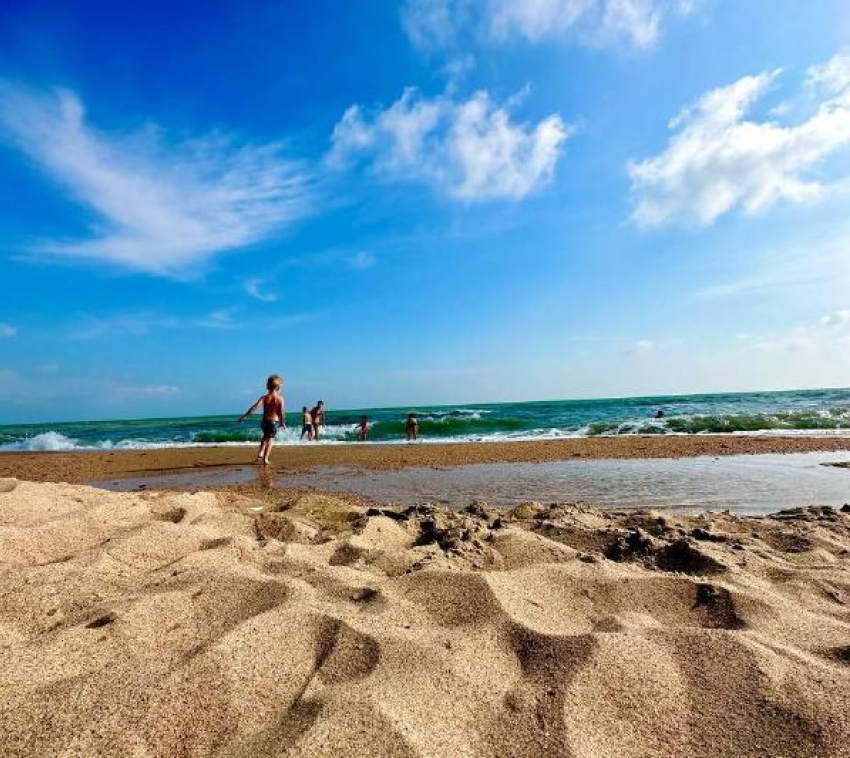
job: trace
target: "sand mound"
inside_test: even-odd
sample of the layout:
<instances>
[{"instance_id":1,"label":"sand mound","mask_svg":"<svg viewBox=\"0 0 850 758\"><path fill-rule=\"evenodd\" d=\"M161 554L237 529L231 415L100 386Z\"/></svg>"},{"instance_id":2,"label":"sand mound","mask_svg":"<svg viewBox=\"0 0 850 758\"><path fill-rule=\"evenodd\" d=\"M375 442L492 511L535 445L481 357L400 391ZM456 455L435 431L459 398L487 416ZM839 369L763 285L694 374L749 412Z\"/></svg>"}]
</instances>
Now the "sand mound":
<instances>
[{"instance_id":1,"label":"sand mound","mask_svg":"<svg viewBox=\"0 0 850 758\"><path fill-rule=\"evenodd\" d=\"M759 519L719 515L677 519L649 512L610 514L585 506L524 505L508 515L480 505L461 515L428 505L409 509L363 508L338 498L309 495L278 509L229 494L109 493L91 488L1 480L0 493L0 751L3 756L207 756L850 756L850 513L808 508Z\"/></svg>"}]
</instances>

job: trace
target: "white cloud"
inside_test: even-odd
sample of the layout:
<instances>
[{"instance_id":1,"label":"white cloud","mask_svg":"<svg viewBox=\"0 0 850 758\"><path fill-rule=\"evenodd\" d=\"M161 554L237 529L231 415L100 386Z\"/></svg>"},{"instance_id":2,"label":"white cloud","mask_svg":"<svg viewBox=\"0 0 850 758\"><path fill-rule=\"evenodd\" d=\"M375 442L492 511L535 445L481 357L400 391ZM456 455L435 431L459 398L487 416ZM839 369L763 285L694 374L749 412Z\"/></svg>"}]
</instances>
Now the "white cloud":
<instances>
[{"instance_id":1,"label":"white cloud","mask_svg":"<svg viewBox=\"0 0 850 758\"><path fill-rule=\"evenodd\" d=\"M470 10L470 3L465 0L409 0L403 7L401 12L402 24L411 42L422 51L440 47L448 47L454 43L459 26L465 22Z\"/></svg>"},{"instance_id":2,"label":"white cloud","mask_svg":"<svg viewBox=\"0 0 850 758\"><path fill-rule=\"evenodd\" d=\"M478 3L467 0L408 0L402 11L402 23L412 43L419 49L426 52L442 48L460 47L465 30L490 43L506 43L519 39L534 43L544 39L571 39L590 46L616 46L624 43L635 48L648 48L656 43L664 23L671 17L691 15L702 0L482 0Z\"/></svg>"},{"instance_id":3,"label":"white cloud","mask_svg":"<svg viewBox=\"0 0 850 758\"><path fill-rule=\"evenodd\" d=\"M234 330L281 329L315 320L324 316L324 311L280 313L257 317L246 316L238 320L234 318L238 307L230 307L215 310L199 316L171 316L153 312L138 312L103 315L80 315L69 325L65 334L66 339L74 341L148 336L156 332L199 329L208 330Z\"/></svg>"},{"instance_id":4,"label":"white cloud","mask_svg":"<svg viewBox=\"0 0 850 758\"><path fill-rule=\"evenodd\" d=\"M356 105L349 108L334 129L328 163L338 167L366 159L380 176L390 180L425 182L455 199L471 202L499 199L519 200L550 181L569 131L559 115L553 114L534 125L512 122L507 106L494 103L486 92L477 92L467 100L456 100L447 94L426 99L410 87L388 108L369 115Z\"/></svg>"},{"instance_id":5,"label":"white cloud","mask_svg":"<svg viewBox=\"0 0 850 758\"><path fill-rule=\"evenodd\" d=\"M708 92L669 123L675 132L664 151L657 156L629 165L634 203L632 219L640 227L656 227L675 222L707 226L726 213L738 208L750 215L766 211L779 201L798 203L817 201L831 189L819 170L825 159L850 144L850 56L844 55L809 70L806 88L815 99L815 111L800 123L784 125L776 121L748 120L747 115L777 80L781 72L777 70L743 78L730 85Z\"/></svg>"},{"instance_id":6,"label":"white cloud","mask_svg":"<svg viewBox=\"0 0 850 758\"><path fill-rule=\"evenodd\" d=\"M744 250L730 252L730 256L742 270L732 278L700 288L693 295L698 299L769 297L786 300L790 297L836 302L850 289L850 227L845 223L827 225L819 224L806 233L795 235L781 243L750 245Z\"/></svg>"},{"instance_id":7,"label":"white cloud","mask_svg":"<svg viewBox=\"0 0 850 758\"><path fill-rule=\"evenodd\" d=\"M75 94L62 90L45 94L0 81L0 138L21 150L75 200L91 209L97 218L90 240L44 242L37 251L44 255L98 260L135 270L164 275L185 274L214 255L257 243L309 211L309 182L302 165L284 156L282 143L257 145L241 143L217 133L179 142L169 142L161 131L153 126L131 133L99 131L86 122L83 106Z\"/></svg>"},{"instance_id":8,"label":"white cloud","mask_svg":"<svg viewBox=\"0 0 850 758\"><path fill-rule=\"evenodd\" d=\"M809 69L806 83L808 87L816 92L821 91L836 95L842 95L846 104L848 97L848 90L850 90L850 53L842 53L835 56L824 64L814 66Z\"/></svg>"},{"instance_id":9,"label":"white cloud","mask_svg":"<svg viewBox=\"0 0 850 758\"><path fill-rule=\"evenodd\" d=\"M11 325L7 323L0 323L0 338L6 338L15 336L17 333L17 329Z\"/></svg>"},{"instance_id":10,"label":"white cloud","mask_svg":"<svg viewBox=\"0 0 850 758\"><path fill-rule=\"evenodd\" d=\"M218 329L225 328L230 328L234 326L233 315L236 311L235 307L213 310L208 315L197 320L186 322L189 326L194 325L206 328Z\"/></svg>"},{"instance_id":11,"label":"white cloud","mask_svg":"<svg viewBox=\"0 0 850 758\"><path fill-rule=\"evenodd\" d=\"M245 281L243 286L246 293L258 300L268 303L278 301L278 295L274 293L265 291L262 289L264 282L258 278L253 278Z\"/></svg>"},{"instance_id":12,"label":"white cloud","mask_svg":"<svg viewBox=\"0 0 850 758\"><path fill-rule=\"evenodd\" d=\"M117 336L141 337L160 330L190 329L194 328L211 329L232 328L238 326L233 320L234 308L226 308L213 311L207 314L195 317L176 317L147 312L141 312L95 316L86 315L76 321L69 330L69 338L75 340L83 340Z\"/></svg>"}]
</instances>

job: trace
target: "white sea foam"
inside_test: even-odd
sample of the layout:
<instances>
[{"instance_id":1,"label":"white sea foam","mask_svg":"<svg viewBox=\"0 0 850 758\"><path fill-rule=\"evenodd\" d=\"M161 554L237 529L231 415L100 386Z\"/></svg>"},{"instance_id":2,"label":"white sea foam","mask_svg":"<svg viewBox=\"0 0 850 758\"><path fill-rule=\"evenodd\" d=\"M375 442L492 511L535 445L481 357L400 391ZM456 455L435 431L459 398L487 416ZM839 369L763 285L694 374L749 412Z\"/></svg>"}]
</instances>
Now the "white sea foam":
<instances>
[{"instance_id":1,"label":"white sea foam","mask_svg":"<svg viewBox=\"0 0 850 758\"><path fill-rule=\"evenodd\" d=\"M60 433L55 431L43 432L32 437L1 446L0 449L11 451L65 451L79 449L79 442Z\"/></svg>"},{"instance_id":2,"label":"white sea foam","mask_svg":"<svg viewBox=\"0 0 850 758\"><path fill-rule=\"evenodd\" d=\"M144 450L203 447L254 447L260 440L217 441L212 442L129 439L116 441L108 439L85 443L56 431L49 431L0 446L0 453L5 452ZM474 433L462 435L420 437L415 444L463 443L528 441L588 437L588 426L576 429L545 428L517 431ZM319 442L300 440L300 429L290 427L279 432L275 443L284 446L295 446L303 444L337 445L353 443L357 424L325 426ZM737 436L815 436L850 437L850 429L799 429L777 428L754 431L712 432L697 432L698 436L718 436L732 433ZM385 445L404 443L404 438L400 434L398 438L378 440L355 444ZM633 432L625 435L614 433L595 435L599 437L640 436ZM694 436L693 433L664 431L667 436Z\"/></svg>"}]
</instances>

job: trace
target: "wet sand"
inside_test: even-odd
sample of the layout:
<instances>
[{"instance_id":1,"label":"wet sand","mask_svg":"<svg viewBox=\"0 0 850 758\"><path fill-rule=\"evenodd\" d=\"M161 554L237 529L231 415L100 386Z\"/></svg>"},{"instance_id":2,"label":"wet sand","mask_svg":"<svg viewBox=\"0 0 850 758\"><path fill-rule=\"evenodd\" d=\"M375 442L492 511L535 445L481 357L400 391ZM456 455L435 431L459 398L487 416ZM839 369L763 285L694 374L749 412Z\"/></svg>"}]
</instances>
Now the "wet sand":
<instances>
[{"instance_id":1,"label":"wet sand","mask_svg":"<svg viewBox=\"0 0 850 758\"><path fill-rule=\"evenodd\" d=\"M527 463L575 459L646 458L664 458L820 451L850 451L850 437L705 435L652 437L644 436L581 438L519 442L431 444L355 444L278 446L272 454L271 474L301 472L328 466L351 466L369 470L395 470L412 467L444 467L488 463ZM0 453L0 476L37 481L82 482L252 464L256 450L253 446L89 452Z\"/></svg>"},{"instance_id":2,"label":"wet sand","mask_svg":"<svg viewBox=\"0 0 850 758\"><path fill-rule=\"evenodd\" d=\"M523 504L507 512L478 505L461 514L431 506L396 508L363 506L355 499L312 494L263 500L227 492L114 493L85 486L0 480L0 754L6 758L56 755L155 758L218 756L257 758L280 756L564 758L691 758L793 756L841 758L850 755L850 507L797 509L760 518L715 513L689 517L649 511L605 512L588 506Z\"/></svg>"}]
</instances>

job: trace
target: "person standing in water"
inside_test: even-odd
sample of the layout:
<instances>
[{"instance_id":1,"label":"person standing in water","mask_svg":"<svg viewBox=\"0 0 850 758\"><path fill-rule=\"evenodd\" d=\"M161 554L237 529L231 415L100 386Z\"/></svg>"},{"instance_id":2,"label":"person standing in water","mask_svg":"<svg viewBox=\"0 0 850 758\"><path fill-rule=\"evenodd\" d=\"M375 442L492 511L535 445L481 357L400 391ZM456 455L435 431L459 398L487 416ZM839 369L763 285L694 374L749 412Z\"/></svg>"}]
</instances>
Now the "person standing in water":
<instances>
[{"instance_id":1,"label":"person standing in water","mask_svg":"<svg viewBox=\"0 0 850 758\"><path fill-rule=\"evenodd\" d=\"M359 430L358 432L359 440L363 442L367 441L368 435L368 417L364 415L361 418L359 425Z\"/></svg>"},{"instance_id":2,"label":"person standing in water","mask_svg":"<svg viewBox=\"0 0 850 758\"><path fill-rule=\"evenodd\" d=\"M308 441L313 439L313 422L311 413L307 406L302 406L302 428L301 439L303 440L306 436Z\"/></svg>"},{"instance_id":3,"label":"person standing in water","mask_svg":"<svg viewBox=\"0 0 850 758\"><path fill-rule=\"evenodd\" d=\"M409 413L406 422L405 428L407 441L414 441L418 438L419 426L418 421L413 413Z\"/></svg>"},{"instance_id":4,"label":"person standing in water","mask_svg":"<svg viewBox=\"0 0 850 758\"><path fill-rule=\"evenodd\" d=\"M239 419L240 423L244 422L259 406L263 405L263 415L261 421L262 438L258 452L257 461L267 465L275 437L280 426L286 429L284 399L280 391L284 380L279 375L274 374L267 379L267 393L259 398Z\"/></svg>"},{"instance_id":5,"label":"person standing in water","mask_svg":"<svg viewBox=\"0 0 850 758\"><path fill-rule=\"evenodd\" d=\"M311 415L313 430L313 439L318 441L320 433L320 427L324 425L324 415L325 413L323 400L319 400L316 406L311 411Z\"/></svg>"}]
</instances>

